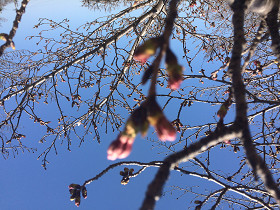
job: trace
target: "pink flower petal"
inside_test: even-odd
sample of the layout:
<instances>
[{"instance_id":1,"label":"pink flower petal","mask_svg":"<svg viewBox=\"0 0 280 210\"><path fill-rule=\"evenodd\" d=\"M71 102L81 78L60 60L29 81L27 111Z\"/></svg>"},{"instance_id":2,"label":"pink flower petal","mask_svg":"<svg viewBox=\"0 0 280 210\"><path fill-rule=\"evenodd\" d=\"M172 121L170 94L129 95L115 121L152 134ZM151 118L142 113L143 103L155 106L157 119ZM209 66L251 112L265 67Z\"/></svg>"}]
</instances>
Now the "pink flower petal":
<instances>
[{"instance_id":1,"label":"pink flower petal","mask_svg":"<svg viewBox=\"0 0 280 210\"><path fill-rule=\"evenodd\" d=\"M176 130L168 120L163 116L158 120L158 121L156 125L156 129L158 136L161 141L172 141L176 140Z\"/></svg>"},{"instance_id":2,"label":"pink flower petal","mask_svg":"<svg viewBox=\"0 0 280 210\"><path fill-rule=\"evenodd\" d=\"M133 143L135 138L124 135L122 135L120 134L116 140L112 142L107 151L107 159L110 160L122 159L127 157L131 152Z\"/></svg>"}]
</instances>

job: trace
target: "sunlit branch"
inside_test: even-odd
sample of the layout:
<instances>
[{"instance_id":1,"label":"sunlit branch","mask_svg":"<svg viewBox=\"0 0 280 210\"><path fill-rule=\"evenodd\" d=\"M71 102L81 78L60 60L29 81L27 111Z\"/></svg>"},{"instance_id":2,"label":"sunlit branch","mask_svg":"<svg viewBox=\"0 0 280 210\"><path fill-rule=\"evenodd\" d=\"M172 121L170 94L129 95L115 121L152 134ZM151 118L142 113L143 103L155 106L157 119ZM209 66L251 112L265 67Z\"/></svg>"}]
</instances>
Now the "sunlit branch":
<instances>
[{"instance_id":1,"label":"sunlit branch","mask_svg":"<svg viewBox=\"0 0 280 210\"><path fill-rule=\"evenodd\" d=\"M49 79L50 79L59 73L65 70L66 70L73 65L80 62L93 55L99 51L106 48L106 47L114 42L114 41L119 39L134 29L135 25L135 24L139 24L141 23L152 16L159 13L164 4L163 5L163 0L160 0L153 8L138 18L136 21L125 28L121 30L116 33L111 37L104 41L102 45L100 45L92 50L71 61L56 69L51 70L51 73L44 75L39 79L32 83L27 85L23 88L19 90L5 96L0 99L0 104L5 104L3 103L16 95L26 92L47 81Z\"/></svg>"},{"instance_id":2,"label":"sunlit branch","mask_svg":"<svg viewBox=\"0 0 280 210\"><path fill-rule=\"evenodd\" d=\"M141 167L145 168L149 167L154 166L158 167L163 164L162 163L161 161L154 161L149 163L145 163L134 161L122 161L124 162L119 162L111 165L109 166L101 172L94 177L90 179L85 181L83 185L84 186L85 186L96 180L97 180L107 173L109 171L115 168L116 167L124 165L129 166L143 166ZM141 170L141 171L142 172L144 169ZM137 176L139 174L138 172Z\"/></svg>"},{"instance_id":3,"label":"sunlit branch","mask_svg":"<svg viewBox=\"0 0 280 210\"><path fill-rule=\"evenodd\" d=\"M145 198L142 204L141 208L142 210L147 209L154 209L155 203L160 197L162 193L163 187L165 183L169 176L170 171L176 164L187 161L195 157L199 154L205 151L210 147L227 140L240 137L241 132L236 126L232 126L219 131L215 132L208 136L200 139L198 142L194 143L189 146L184 150L175 153L169 156L163 161L164 163L160 168L157 173L154 179L148 187Z\"/></svg>"},{"instance_id":4,"label":"sunlit branch","mask_svg":"<svg viewBox=\"0 0 280 210\"><path fill-rule=\"evenodd\" d=\"M100 112L102 108L109 100L113 95L121 81L123 80L124 76L130 68L130 65L124 65L124 66L118 74L114 84L111 86L111 90L109 94L103 99L98 103L97 104L97 99L99 94L98 92L94 103L85 114L77 118L68 124L64 126L62 130L55 134L56 136L52 143L38 158L44 156L43 161L43 165L45 165L46 157L50 150L55 144L54 144L57 139L68 131L72 128L74 128L76 124L84 121L92 116L95 117ZM145 25L142 29L139 35L134 42L134 43L128 55L128 56L124 62L126 64L130 64L132 63L133 55L142 38L147 32L147 31L151 25L154 21L154 18L158 15L161 10L162 6L164 6L163 2L161 0L160 6L155 8L157 8L157 9L151 16ZM52 134L47 134L42 137L43 140L47 137ZM98 135L97 138L98 142L100 142L99 137ZM100 92L100 87L99 90Z\"/></svg>"},{"instance_id":5,"label":"sunlit branch","mask_svg":"<svg viewBox=\"0 0 280 210\"><path fill-rule=\"evenodd\" d=\"M21 20L22 16L25 12L26 7L28 3L31 0L23 0L21 4L21 5L20 9L16 11L16 16L14 22L13 21L13 26L9 34L2 34L0 36L2 35L4 40L6 41L5 44L1 45L0 50L0 56L2 56L6 48L10 47L15 48L13 40L14 37L18 28L18 26Z\"/></svg>"},{"instance_id":6,"label":"sunlit branch","mask_svg":"<svg viewBox=\"0 0 280 210\"><path fill-rule=\"evenodd\" d=\"M251 136L248 123L247 114L247 105L245 97L245 89L241 73L241 56L245 42L244 35L244 13L246 8L245 1L235 1L232 7L233 12L234 38L234 44L232 52L232 56L231 61L229 66L229 70L232 74L233 89L236 102L236 118L235 123L242 127L242 134L241 139L244 145L245 152L250 165L253 169L254 175L258 174L262 179L267 189L280 205L280 192L277 185L274 180L270 172L265 163L259 155L257 155L255 147L252 142Z\"/></svg>"}]
</instances>

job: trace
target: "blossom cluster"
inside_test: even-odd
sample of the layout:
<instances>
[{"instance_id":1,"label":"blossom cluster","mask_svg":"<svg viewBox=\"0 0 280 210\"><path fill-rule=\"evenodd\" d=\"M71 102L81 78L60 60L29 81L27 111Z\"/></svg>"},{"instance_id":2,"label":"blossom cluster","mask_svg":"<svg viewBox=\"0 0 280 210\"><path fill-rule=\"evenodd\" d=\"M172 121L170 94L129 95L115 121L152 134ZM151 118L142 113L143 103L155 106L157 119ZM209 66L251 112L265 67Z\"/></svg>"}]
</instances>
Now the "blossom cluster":
<instances>
[{"instance_id":1,"label":"blossom cluster","mask_svg":"<svg viewBox=\"0 0 280 210\"><path fill-rule=\"evenodd\" d=\"M142 64L146 63L146 62L151 56L155 54L158 48L162 43L162 37L155 37L157 38L153 38L149 39L146 41L141 45L137 48L134 54L134 59L142 63Z\"/></svg>"},{"instance_id":2,"label":"blossom cluster","mask_svg":"<svg viewBox=\"0 0 280 210\"><path fill-rule=\"evenodd\" d=\"M179 65L176 57L174 53L168 48L166 51L166 59L165 57L166 68L169 78L168 82L171 89L174 90L179 88L183 80L183 75L182 77L183 70L184 68L180 65ZM156 53L157 49L161 46L163 42L162 37L156 37L158 38L153 38L149 39L146 41L136 49L136 51L134 55L134 59L142 63L142 64L146 63L147 60ZM147 77L151 75L153 66L150 66L146 71L144 75L142 80L145 81L142 83L146 83Z\"/></svg>"},{"instance_id":3,"label":"blossom cluster","mask_svg":"<svg viewBox=\"0 0 280 210\"><path fill-rule=\"evenodd\" d=\"M86 187L78 185L79 184L70 184L68 188L69 188L69 191L71 195L70 198L71 201L75 201L75 205L78 207L79 207L81 200L81 192L84 199L88 198L87 197L87 191Z\"/></svg>"},{"instance_id":4,"label":"blossom cluster","mask_svg":"<svg viewBox=\"0 0 280 210\"><path fill-rule=\"evenodd\" d=\"M176 131L175 129L165 116L160 107L157 103L154 97L151 97L144 102L140 107L133 111L131 115L127 121L123 132L120 133L116 140L112 142L107 151L107 158L110 160L122 159L127 157L131 152L132 148L136 135L140 132L144 138L148 130L150 124L155 128L155 129L160 140L163 141L174 141L176 138Z\"/></svg>"},{"instance_id":5,"label":"blossom cluster","mask_svg":"<svg viewBox=\"0 0 280 210\"><path fill-rule=\"evenodd\" d=\"M155 100L155 96L149 96L148 99L141 104L140 107L133 111L131 115L127 121L124 129L118 136L116 140L112 142L107 151L107 158L110 160L122 159L127 157L131 152L133 144L137 134L140 132L144 138L146 134L150 125L154 127L158 136L161 141L174 141L176 138L176 129L172 125L167 119L162 111L162 110ZM168 74L169 80L168 78L169 88L174 90L179 88L183 80L183 67L179 65L177 59L175 55L171 50L172 49L167 48L165 57L166 69ZM137 48L134 55L134 59L144 64L151 56L155 55L157 51L164 43L163 37L161 35L160 37L152 38L147 40L141 45ZM142 82L144 85L151 75L158 74L153 64L146 71L142 79Z\"/></svg>"},{"instance_id":6,"label":"blossom cluster","mask_svg":"<svg viewBox=\"0 0 280 210\"><path fill-rule=\"evenodd\" d=\"M121 181L121 184L124 185L128 184L128 183L130 179L129 179L133 174L134 170L133 168L129 169L125 167L124 170L125 171L120 171L120 175L123 177Z\"/></svg>"}]
</instances>

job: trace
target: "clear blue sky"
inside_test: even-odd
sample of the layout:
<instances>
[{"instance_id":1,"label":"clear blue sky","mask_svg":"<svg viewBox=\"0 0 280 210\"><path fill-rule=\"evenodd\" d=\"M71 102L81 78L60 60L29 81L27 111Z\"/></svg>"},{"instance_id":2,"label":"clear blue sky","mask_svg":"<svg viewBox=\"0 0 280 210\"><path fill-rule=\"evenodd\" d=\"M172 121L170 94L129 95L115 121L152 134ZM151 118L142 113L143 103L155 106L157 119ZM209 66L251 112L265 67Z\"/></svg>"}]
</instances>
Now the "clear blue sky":
<instances>
[{"instance_id":1,"label":"clear blue sky","mask_svg":"<svg viewBox=\"0 0 280 210\"><path fill-rule=\"evenodd\" d=\"M108 146L116 137L117 133L110 133L106 134L101 130L102 139L100 145L95 141L89 140L82 144L80 148L73 146L71 152L66 151L66 145L58 146L58 156L51 152L49 156L50 163L46 171L41 166L41 162L36 160L44 146L37 143L40 135L40 130L34 129L32 123L26 122L23 128L26 132L27 138L24 140L26 145L33 147L38 147L38 152L34 154L30 153L19 153L15 158L10 157L6 160L0 158L0 184L1 188L0 201L1 209L7 210L66 209L78 209L69 199L70 195L67 188L69 184L74 183L82 184L87 179L91 178L104 169L113 162L107 160L106 153ZM129 184L125 186L120 185L121 177L118 172L125 167L122 166L111 171L98 181L94 182L87 187L88 191L88 197L86 200L82 199L80 209L100 209L105 210L128 209L138 209L141 203L148 184L157 170L152 168L148 169L139 176L131 180ZM71 21L73 28L98 17L109 13L103 12L91 11L86 8L82 8L79 0L66 0L60 1L48 0L31 0L22 19L14 41L17 49L34 49L30 42L24 41L25 37L37 33L38 31L33 32L33 27L41 17L46 17L57 21L67 18ZM166 156L163 154L159 154L157 149L151 149L152 143L138 137L134 145L133 152L126 160L135 160L145 162L156 160L161 160ZM175 210L185 209L190 200L186 196L178 200L175 198L180 196L180 192L173 195L163 197L158 204L156 209L177 209ZM186 186L195 181L195 185L209 184L209 182L187 176L182 177L173 171L167 186L176 185ZM2 23L0 32L9 32L15 15L14 6L9 4L0 16L8 20ZM206 107L202 105L195 108L191 108L186 117L194 122L212 119L205 119ZM230 167L223 159L225 154L222 150L217 156L221 155L220 162L216 163L218 167ZM172 110L169 110L168 114L169 120L172 115ZM165 190L168 191L170 188L166 186Z\"/></svg>"}]
</instances>

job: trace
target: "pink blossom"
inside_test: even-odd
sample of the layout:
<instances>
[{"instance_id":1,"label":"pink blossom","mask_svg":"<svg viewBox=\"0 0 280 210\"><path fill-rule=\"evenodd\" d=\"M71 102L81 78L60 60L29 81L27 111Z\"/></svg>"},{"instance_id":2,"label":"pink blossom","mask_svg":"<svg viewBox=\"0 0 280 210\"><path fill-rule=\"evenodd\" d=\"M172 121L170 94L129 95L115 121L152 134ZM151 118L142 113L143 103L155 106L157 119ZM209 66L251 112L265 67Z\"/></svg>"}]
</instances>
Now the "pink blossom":
<instances>
[{"instance_id":1,"label":"pink blossom","mask_svg":"<svg viewBox=\"0 0 280 210\"><path fill-rule=\"evenodd\" d=\"M182 73L184 68L181 66L177 64L175 65L169 65L167 66L167 70L169 77L169 82L168 80L169 86L172 90L175 90L179 88L183 80L183 76Z\"/></svg>"},{"instance_id":2,"label":"pink blossom","mask_svg":"<svg viewBox=\"0 0 280 210\"><path fill-rule=\"evenodd\" d=\"M225 140L224 143L230 145L231 144L231 140Z\"/></svg>"},{"instance_id":3,"label":"pink blossom","mask_svg":"<svg viewBox=\"0 0 280 210\"><path fill-rule=\"evenodd\" d=\"M162 111L160 107L157 103L154 98L150 98L148 102L148 118L147 118L149 122L155 129L160 140L163 141L174 141L176 138L176 130L172 125L167 119Z\"/></svg>"},{"instance_id":4,"label":"pink blossom","mask_svg":"<svg viewBox=\"0 0 280 210\"><path fill-rule=\"evenodd\" d=\"M127 157L131 152L133 143L135 139L136 138L132 137L126 135L120 134L116 140L112 142L107 151L107 159L110 160L122 159Z\"/></svg>"},{"instance_id":5,"label":"pink blossom","mask_svg":"<svg viewBox=\"0 0 280 210\"><path fill-rule=\"evenodd\" d=\"M183 80L182 76L178 77L179 78L171 77L171 75L168 81L170 89L174 90L179 89L181 84Z\"/></svg>"},{"instance_id":6,"label":"pink blossom","mask_svg":"<svg viewBox=\"0 0 280 210\"><path fill-rule=\"evenodd\" d=\"M77 197L76 196L75 202L75 204L78 208L80 205L80 201L81 203L80 197L81 196Z\"/></svg>"},{"instance_id":7,"label":"pink blossom","mask_svg":"<svg viewBox=\"0 0 280 210\"><path fill-rule=\"evenodd\" d=\"M174 141L176 138L176 131L175 129L170 122L166 119L164 115L162 115L158 120L155 126L156 131L158 136L161 141Z\"/></svg>"},{"instance_id":8,"label":"pink blossom","mask_svg":"<svg viewBox=\"0 0 280 210\"><path fill-rule=\"evenodd\" d=\"M155 38L152 38L147 40L141 45L137 48L134 55L134 59L141 62L143 65L147 61L149 57L155 54L158 47L159 47L161 40L160 36Z\"/></svg>"}]
</instances>

